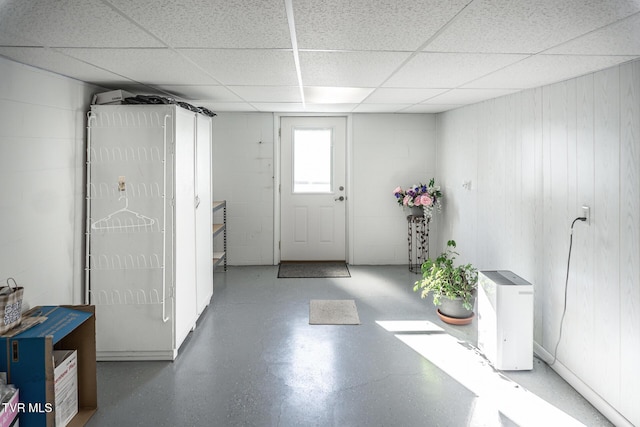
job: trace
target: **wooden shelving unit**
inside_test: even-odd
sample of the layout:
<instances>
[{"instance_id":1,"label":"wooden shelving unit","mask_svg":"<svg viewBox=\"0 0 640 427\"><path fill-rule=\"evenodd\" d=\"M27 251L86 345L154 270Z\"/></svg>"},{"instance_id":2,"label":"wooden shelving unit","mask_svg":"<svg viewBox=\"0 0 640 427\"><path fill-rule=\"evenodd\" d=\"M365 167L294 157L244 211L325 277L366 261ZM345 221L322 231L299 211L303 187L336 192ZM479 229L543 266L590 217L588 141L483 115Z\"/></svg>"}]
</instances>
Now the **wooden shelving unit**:
<instances>
[{"instance_id":1,"label":"wooden shelving unit","mask_svg":"<svg viewBox=\"0 0 640 427\"><path fill-rule=\"evenodd\" d=\"M213 251L213 268L217 267L218 265L223 264L224 271L227 271L227 224L226 200L222 201L214 201L212 205L212 212L214 213L219 210L222 210L223 214L223 219L222 223L214 223L212 228L213 238L215 241L216 236L223 235L223 251Z\"/></svg>"}]
</instances>

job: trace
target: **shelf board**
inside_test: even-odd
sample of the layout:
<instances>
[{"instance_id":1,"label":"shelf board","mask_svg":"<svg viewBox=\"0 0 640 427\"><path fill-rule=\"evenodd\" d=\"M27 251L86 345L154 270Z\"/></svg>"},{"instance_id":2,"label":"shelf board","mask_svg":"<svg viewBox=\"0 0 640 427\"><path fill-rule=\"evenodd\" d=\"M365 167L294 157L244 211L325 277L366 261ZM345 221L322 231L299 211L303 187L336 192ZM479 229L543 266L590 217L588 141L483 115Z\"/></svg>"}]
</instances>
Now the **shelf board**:
<instances>
[{"instance_id":1,"label":"shelf board","mask_svg":"<svg viewBox=\"0 0 640 427\"><path fill-rule=\"evenodd\" d=\"M221 263L224 259L226 255L226 252L214 252L213 255L213 266L215 267Z\"/></svg>"},{"instance_id":2,"label":"shelf board","mask_svg":"<svg viewBox=\"0 0 640 427\"><path fill-rule=\"evenodd\" d=\"M213 224L213 236L215 236L223 230L224 230L225 226L225 224Z\"/></svg>"},{"instance_id":3,"label":"shelf board","mask_svg":"<svg viewBox=\"0 0 640 427\"><path fill-rule=\"evenodd\" d=\"M224 201L213 201L212 203L212 207L213 211L215 211L226 206L226 200L222 200Z\"/></svg>"}]
</instances>

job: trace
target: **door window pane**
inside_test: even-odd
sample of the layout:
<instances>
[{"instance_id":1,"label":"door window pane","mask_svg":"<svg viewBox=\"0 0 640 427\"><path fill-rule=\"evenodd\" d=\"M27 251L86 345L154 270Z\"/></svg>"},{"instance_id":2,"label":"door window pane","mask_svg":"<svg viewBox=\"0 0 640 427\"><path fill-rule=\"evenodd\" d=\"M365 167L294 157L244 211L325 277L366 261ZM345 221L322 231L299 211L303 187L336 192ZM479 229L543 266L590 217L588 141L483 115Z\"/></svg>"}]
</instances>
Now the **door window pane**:
<instances>
[{"instance_id":1,"label":"door window pane","mask_svg":"<svg viewBox=\"0 0 640 427\"><path fill-rule=\"evenodd\" d=\"M295 129L293 137L293 193L328 193L332 192L332 129Z\"/></svg>"}]
</instances>

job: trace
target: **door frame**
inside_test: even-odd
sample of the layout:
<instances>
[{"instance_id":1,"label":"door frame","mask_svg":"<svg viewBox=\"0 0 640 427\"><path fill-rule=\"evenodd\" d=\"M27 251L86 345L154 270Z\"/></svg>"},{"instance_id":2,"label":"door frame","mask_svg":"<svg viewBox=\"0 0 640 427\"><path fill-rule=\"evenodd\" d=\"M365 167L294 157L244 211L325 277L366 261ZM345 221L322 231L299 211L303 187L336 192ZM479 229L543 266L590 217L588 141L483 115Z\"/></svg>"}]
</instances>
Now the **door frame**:
<instances>
[{"instance_id":1,"label":"door frame","mask_svg":"<svg viewBox=\"0 0 640 427\"><path fill-rule=\"evenodd\" d=\"M273 249L273 265L278 265L281 260L281 251L280 247L281 231L281 199L280 195L281 181L281 143L280 134L281 118L286 117L343 117L346 119L345 180L346 185L345 199L345 256L347 264L353 258L352 250L353 210L350 203L351 197L351 191L353 178L351 173L352 167L352 114L348 113L320 113L316 114L308 113L274 113L273 117L274 141L274 175L273 179L274 185L274 201L273 205L274 209L273 216L274 220Z\"/></svg>"}]
</instances>

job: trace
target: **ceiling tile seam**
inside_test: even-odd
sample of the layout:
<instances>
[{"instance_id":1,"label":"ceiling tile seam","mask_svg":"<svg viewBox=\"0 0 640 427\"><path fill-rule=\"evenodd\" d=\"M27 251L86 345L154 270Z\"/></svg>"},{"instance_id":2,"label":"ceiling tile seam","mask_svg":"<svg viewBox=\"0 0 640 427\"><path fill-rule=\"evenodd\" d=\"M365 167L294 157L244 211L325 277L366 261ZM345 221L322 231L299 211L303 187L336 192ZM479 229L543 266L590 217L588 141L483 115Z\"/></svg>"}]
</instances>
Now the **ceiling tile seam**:
<instances>
[{"instance_id":1,"label":"ceiling tile seam","mask_svg":"<svg viewBox=\"0 0 640 427\"><path fill-rule=\"evenodd\" d=\"M437 94L422 100L422 101L412 104L406 107L400 109L398 112L401 112L413 107L421 105L425 102L438 96L443 95L450 92L456 88L450 88L444 92ZM434 104L432 105L436 105L438 104Z\"/></svg>"},{"instance_id":2,"label":"ceiling tile seam","mask_svg":"<svg viewBox=\"0 0 640 427\"><path fill-rule=\"evenodd\" d=\"M511 63L505 65L489 72L476 78L470 80L459 85L454 88L456 89L464 89L464 85L465 86L473 82L484 78L490 75L520 63L537 55L538 54L529 54L523 58ZM527 89L522 87L517 88L499 88L502 89L507 89L522 90ZM492 88L495 89L497 88Z\"/></svg>"},{"instance_id":3,"label":"ceiling tile seam","mask_svg":"<svg viewBox=\"0 0 640 427\"><path fill-rule=\"evenodd\" d=\"M159 37L157 36L140 24L135 20L123 12L107 0L101 0L101 2L123 18L131 23L142 31L146 33L156 40L160 43L169 48L171 47Z\"/></svg>"},{"instance_id":4,"label":"ceiling tile seam","mask_svg":"<svg viewBox=\"0 0 640 427\"><path fill-rule=\"evenodd\" d=\"M317 49L305 48L301 48L297 51L307 53L400 53L409 54L416 51L412 50L392 49Z\"/></svg>"},{"instance_id":5,"label":"ceiling tile seam","mask_svg":"<svg viewBox=\"0 0 640 427\"><path fill-rule=\"evenodd\" d=\"M25 46L3 45L0 46L4 47L13 47L24 48L22 47L31 48L48 47L39 42L39 41L31 39L31 38L25 35L21 35L9 30L5 30L3 27L2 32L10 35L16 38L21 38L30 42L34 43L34 45L32 46Z\"/></svg>"},{"instance_id":6,"label":"ceiling tile seam","mask_svg":"<svg viewBox=\"0 0 640 427\"><path fill-rule=\"evenodd\" d=\"M424 42L406 58L400 64L396 69L389 74L389 76L378 85L376 89L380 88L412 60L417 55L421 52L438 37L460 17L476 0L472 0L463 7L448 21L443 25ZM374 91L362 100L354 109L358 107L368 99L375 91L375 88Z\"/></svg>"},{"instance_id":7,"label":"ceiling tile seam","mask_svg":"<svg viewBox=\"0 0 640 427\"><path fill-rule=\"evenodd\" d=\"M162 93L168 96L173 96L171 93L158 88L154 85L137 81L128 77L111 70L86 61L82 59L76 57L65 52L58 50L64 48L43 47L42 49L48 50L59 54L85 64L91 67L104 71L122 78L134 84L141 86L147 87L153 91ZM89 82L96 85L101 86L95 82Z\"/></svg>"},{"instance_id":8,"label":"ceiling tile seam","mask_svg":"<svg viewBox=\"0 0 640 427\"><path fill-rule=\"evenodd\" d=\"M289 29L291 42L293 51L294 61L301 99L303 107L304 109L306 105L305 99L303 82L301 73L301 69L298 49L297 38L292 0L285 0L285 7Z\"/></svg>"},{"instance_id":9,"label":"ceiling tile seam","mask_svg":"<svg viewBox=\"0 0 640 427\"><path fill-rule=\"evenodd\" d=\"M202 67L196 62L181 52L171 47L169 48L179 56L185 61L189 63L196 68L213 79L218 85L223 87L239 98L239 99L248 104L257 111L259 111L258 109L243 97L233 90L226 84ZM216 86L215 84L211 86Z\"/></svg>"},{"instance_id":10,"label":"ceiling tile seam","mask_svg":"<svg viewBox=\"0 0 640 427\"><path fill-rule=\"evenodd\" d=\"M538 54L544 54L544 52L561 47L562 45L570 43L578 39L592 34L607 28L618 24L626 20L630 20L640 15L640 10L623 18L621 18L610 23L586 32L580 35L564 41L553 46L547 48L537 53ZM581 55L584 56L629 56L627 55ZM557 54L560 55L565 55L563 54ZM571 55L570 53L566 55Z\"/></svg>"},{"instance_id":11,"label":"ceiling tile seam","mask_svg":"<svg viewBox=\"0 0 640 427\"><path fill-rule=\"evenodd\" d=\"M515 65L534 57L555 56L561 57L562 56L590 56L599 57L634 56L632 55L589 55L567 54L546 54L542 53L549 49L545 49L545 50L535 54L531 54L519 60L509 64L503 66L488 73L458 85L455 89L464 89L464 87L475 81L482 79L507 68ZM531 89L527 87L503 87L499 89L506 89L518 91L529 89ZM549 82L544 84L557 83L555 82ZM560 80L562 81L566 79Z\"/></svg>"},{"instance_id":12,"label":"ceiling tile seam","mask_svg":"<svg viewBox=\"0 0 640 427\"><path fill-rule=\"evenodd\" d=\"M217 82L253 108L258 111L256 107L247 101L241 96L230 89L217 78L188 57L177 50L172 46L153 33L122 11L112 4L107 0L101 0L103 4L110 8L144 32L148 34L166 47L171 51L182 58L182 59L191 64ZM162 91L164 93L168 92Z\"/></svg>"},{"instance_id":13,"label":"ceiling tile seam","mask_svg":"<svg viewBox=\"0 0 640 427\"><path fill-rule=\"evenodd\" d=\"M59 50L64 48L47 47L43 47L42 49L51 51L59 54L66 57L85 64L89 66L109 73L120 77L135 84L144 86L149 87L153 87L148 84L142 83L123 75L92 63L91 63L67 53Z\"/></svg>"},{"instance_id":14,"label":"ceiling tile seam","mask_svg":"<svg viewBox=\"0 0 640 427\"><path fill-rule=\"evenodd\" d=\"M286 52L292 52L292 47L284 48L275 48L253 47L201 47L187 46L177 47L171 47L176 50L187 51L193 50L210 51L263 51Z\"/></svg>"}]
</instances>

